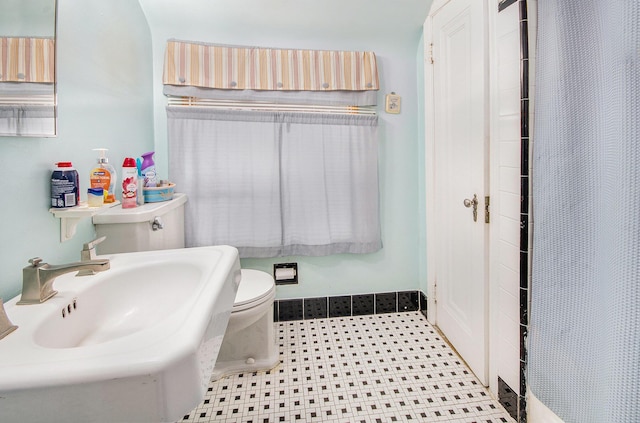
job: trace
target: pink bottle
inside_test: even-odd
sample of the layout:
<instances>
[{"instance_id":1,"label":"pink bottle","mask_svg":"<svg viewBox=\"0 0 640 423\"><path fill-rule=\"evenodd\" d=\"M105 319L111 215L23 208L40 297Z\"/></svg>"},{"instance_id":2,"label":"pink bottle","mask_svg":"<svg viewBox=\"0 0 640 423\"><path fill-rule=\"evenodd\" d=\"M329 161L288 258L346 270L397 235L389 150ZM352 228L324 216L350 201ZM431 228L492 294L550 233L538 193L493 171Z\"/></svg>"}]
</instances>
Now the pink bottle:
<instances>
[{"instance_id":1,"label":"pink bottle","mask_svg":"<svg viewBox=\"0 0 640 423\"><path fill-rule=\"evenodd\" d=\"M134 158L125 158L122 167L122 208L133 208L137 206L137 183L138 171L136 162Z\"/></svg>"}]
</instances>

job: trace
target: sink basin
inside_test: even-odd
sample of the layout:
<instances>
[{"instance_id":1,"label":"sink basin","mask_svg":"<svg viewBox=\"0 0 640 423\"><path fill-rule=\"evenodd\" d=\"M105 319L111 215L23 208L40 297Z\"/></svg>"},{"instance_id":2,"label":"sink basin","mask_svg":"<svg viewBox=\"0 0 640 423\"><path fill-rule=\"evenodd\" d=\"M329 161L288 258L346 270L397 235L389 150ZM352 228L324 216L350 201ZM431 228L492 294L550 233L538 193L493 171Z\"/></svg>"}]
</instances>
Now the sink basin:
<instances>
[{"instance_id":1,"label":"sink basin","mask_svg":"<svg viewBox=\"0 0 640 423\"><path fill-rule=\"evenodd\" d=\"M10 319L19 329L0 341L0 422L23 422L58 421L109 422L169 422L178 420L202 401L222 342L240 279L240 268L237 249L226 246L216 246L107 255L98 257L111 259L111 269L92 276L77 277L72 273L58 277L53 284L58 294L43 304L16 306L19 296L6 303L5 308Z\"/></svg>"},{"instance_id":2,"label":"sink basin","mask_svg":"<svg viewBox=\"0 0 640 423\"><path fill-rule=\"evenodd\" d=\"M109 342L138 332L156 325L165 326L172 317L197 289L202 275L201 270L196 263L182 262L175 263L167 262L133 264L127 268L105 273L102 282L85 290L81 298L71 302L71 309L66 310L67 318L62 318L62 310L59 317L43 321L34 333L34 342L41 346L51 348L72 348ZM81 282L77 279L70 283Z\"/></svg>"}]
</instances>

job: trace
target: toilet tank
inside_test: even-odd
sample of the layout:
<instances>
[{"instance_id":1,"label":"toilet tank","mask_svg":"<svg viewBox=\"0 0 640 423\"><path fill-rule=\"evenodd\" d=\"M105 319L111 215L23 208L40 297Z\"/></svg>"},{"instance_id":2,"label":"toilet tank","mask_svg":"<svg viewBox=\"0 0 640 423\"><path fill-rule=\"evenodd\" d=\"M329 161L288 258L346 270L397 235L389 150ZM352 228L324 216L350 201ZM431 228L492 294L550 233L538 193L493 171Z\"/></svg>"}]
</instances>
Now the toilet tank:
<instances>
[{"instance_id":1,"label":"toilet tank","mask_svg":"<svg viewBox=\"0 0 640 423\"><path fill-rule=\"evenodd\" d=\"M105 240L97 245L97 254L104 254L180 248L185 247L184 228L184 206L187 200L186 194L180 193L174 193L172 200L161 202L148 203L134 208L124 209L120 206L112 207L101 213L93 216L93 223L98 237L107 236Z\"/></svg>"}]
</instances>

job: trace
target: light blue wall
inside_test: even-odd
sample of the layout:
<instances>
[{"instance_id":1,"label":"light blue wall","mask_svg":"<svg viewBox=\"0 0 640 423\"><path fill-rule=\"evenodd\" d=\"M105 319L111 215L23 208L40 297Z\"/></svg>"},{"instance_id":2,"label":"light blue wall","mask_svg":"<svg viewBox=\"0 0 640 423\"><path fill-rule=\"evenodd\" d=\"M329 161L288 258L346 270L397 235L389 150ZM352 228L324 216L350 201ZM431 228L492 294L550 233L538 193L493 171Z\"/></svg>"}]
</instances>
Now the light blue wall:
<instances>
[{"instance_id":1,"label":"light blue wall","mask_svg":"<svg viewBox=\"0 0 640 423\"><path fill-rule=\"evenodd\" d=\"M273 262L298 261L300 268L300 285L279 287L278 298L290 298L424 288L420 282L424 274L424 218L421 83L421 28L430 2L405 1L404 9L378 1L354 1L344 15L335 15L331 4L305 1L289 4L286 10L264 9L239 18L246 24L238 25L235 21L246 0L222 6L199 0L191 0L189 8L180 7L175 0L140 0L149 24L137 3L124 0L106 2L86 1L74 4L61 0L59 4L58 60L59 136L53 139L29 139L7 138L0 140L0 166L7 175L20 175L20 183L6 183L0 218L3 240L0 257L0 295L9 298L19 292L22 268L29 257L40 256L52 263L76 260L82 244L94 236L89 219L80 223L76 237L64 243L59 242L59 222L47 210L50 171L53 161L73 160L86 189L88 171L94 162L94 147L108 147L110 160L118 169L125 154L134 156L155 148L158 170L167 175L165 99L161 91L162 63L166 38L179 38L233 44L320 49L371 50L377 53L381 86L379 104L384 105L384 95L392 91L402 96L402 114L387 115L380 105L380 178L383 249L378 253L366 255L342 255L316 258L298 257L264 260L243 260L243 266L270 271Z\"/></svg>"},{"instance_id":2,"label":"light blue wall","mask_svg":"<svg viewBox=\"0 0 640 423\"><path fill-rule=\"evenodd\" d=\"M94 231L89 219L82 220L74 239L60 243L60 222L48 212L49 182L53 162L71 160L81 175L81 189L86 193L89 172L95 161L95 153L90 150L96 147L109 148L110 161L119 169L125 155L139 155L153 146L153 123L151 73L151 41L149 27L138 3L130 0L86 0L80 1L58 0L57 74L58 80L58 138L0 138L0 168L2 172L2 189L0 195L0 295L7 300L21 291L22 269L31 257L39 256L49 263L58 263L78 260L82 244L94 238Z\"/></svg>"},{"instance_id":3,"label":"light blue wall","mask_svg":"<svg viewBox=\"0 0 640 423\"><path fill-rule=\"evenodd\" d=\"M55 0L0 0L0 32L0 36L43 37L53 37L55 32Z\"/></svg>"},{"instance_id":4,"label":"light blue wall","mask_svg":"<svg viewBox=\"0 0 640 423\"><path fill-rule=\"evenodd\" d=\"M233 3L190 0L186 3L175 0L140 0L150 25L153 42L153 82L156 159L159 173L167 175L166 100L162 93L162 67L166 39L173 38L227 44L293 48L344 50L371 50L377 54L381 88L378 99L380 145L379 158L383 249L379 253L364 255L340 255L325 257L290 257L274 259L247 259L242 262L243 267L271 271L273 262L298 261L300 282L298 286L282 286L278 288L278 298L292 298L419 289L419 281L424 272L424 257L423 132L418 128L424 114L419 102L423 92L418 83L420 62L415 53L420 50L422 26L431 2L407 0L398 3L378 0L318 1L301 0L294 2L284 0L271 2L242 0ZM393 91L402 97L402 112L398 115L385 114L384 109L384 95Z\"/></svg>"}]
</instances>

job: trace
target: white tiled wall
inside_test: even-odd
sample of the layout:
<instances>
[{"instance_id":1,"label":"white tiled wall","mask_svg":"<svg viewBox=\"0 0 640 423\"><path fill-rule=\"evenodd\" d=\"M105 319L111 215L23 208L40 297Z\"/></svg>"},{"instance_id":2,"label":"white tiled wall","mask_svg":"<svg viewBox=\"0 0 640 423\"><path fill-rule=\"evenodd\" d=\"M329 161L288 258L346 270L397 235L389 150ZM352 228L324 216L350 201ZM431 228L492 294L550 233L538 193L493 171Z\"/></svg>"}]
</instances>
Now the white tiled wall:
<instances>
[{"instance_id":1,"label":"white tiled wall","mask_svg":"<svg viewBox=\"0 0 640 423\"><path fill-rule=\"evenodd\" d=\"M520 351L519 336L520 314L519 290L520 234L520 54L519 11L517 2L497 14L497 0L495 5L495 52L497 59L494 63L497 75L495 82L497 86L494 99L497 103L493 109L498 116L492 120L497 127L492 131L494 138L491 148L497 148L498 152L493 156L497 161L497 169L493 173L499 181L491 186L499 192L493 192L494 197L498 195L492 211L495 228L493 234L498 240L498 257L493 277L497 279L496 290L497 299L494 303L498 310L494 315L497 321L494 351L497 374L513 389L519 394L520 378Z\"/></svg>"}]
</instances>

